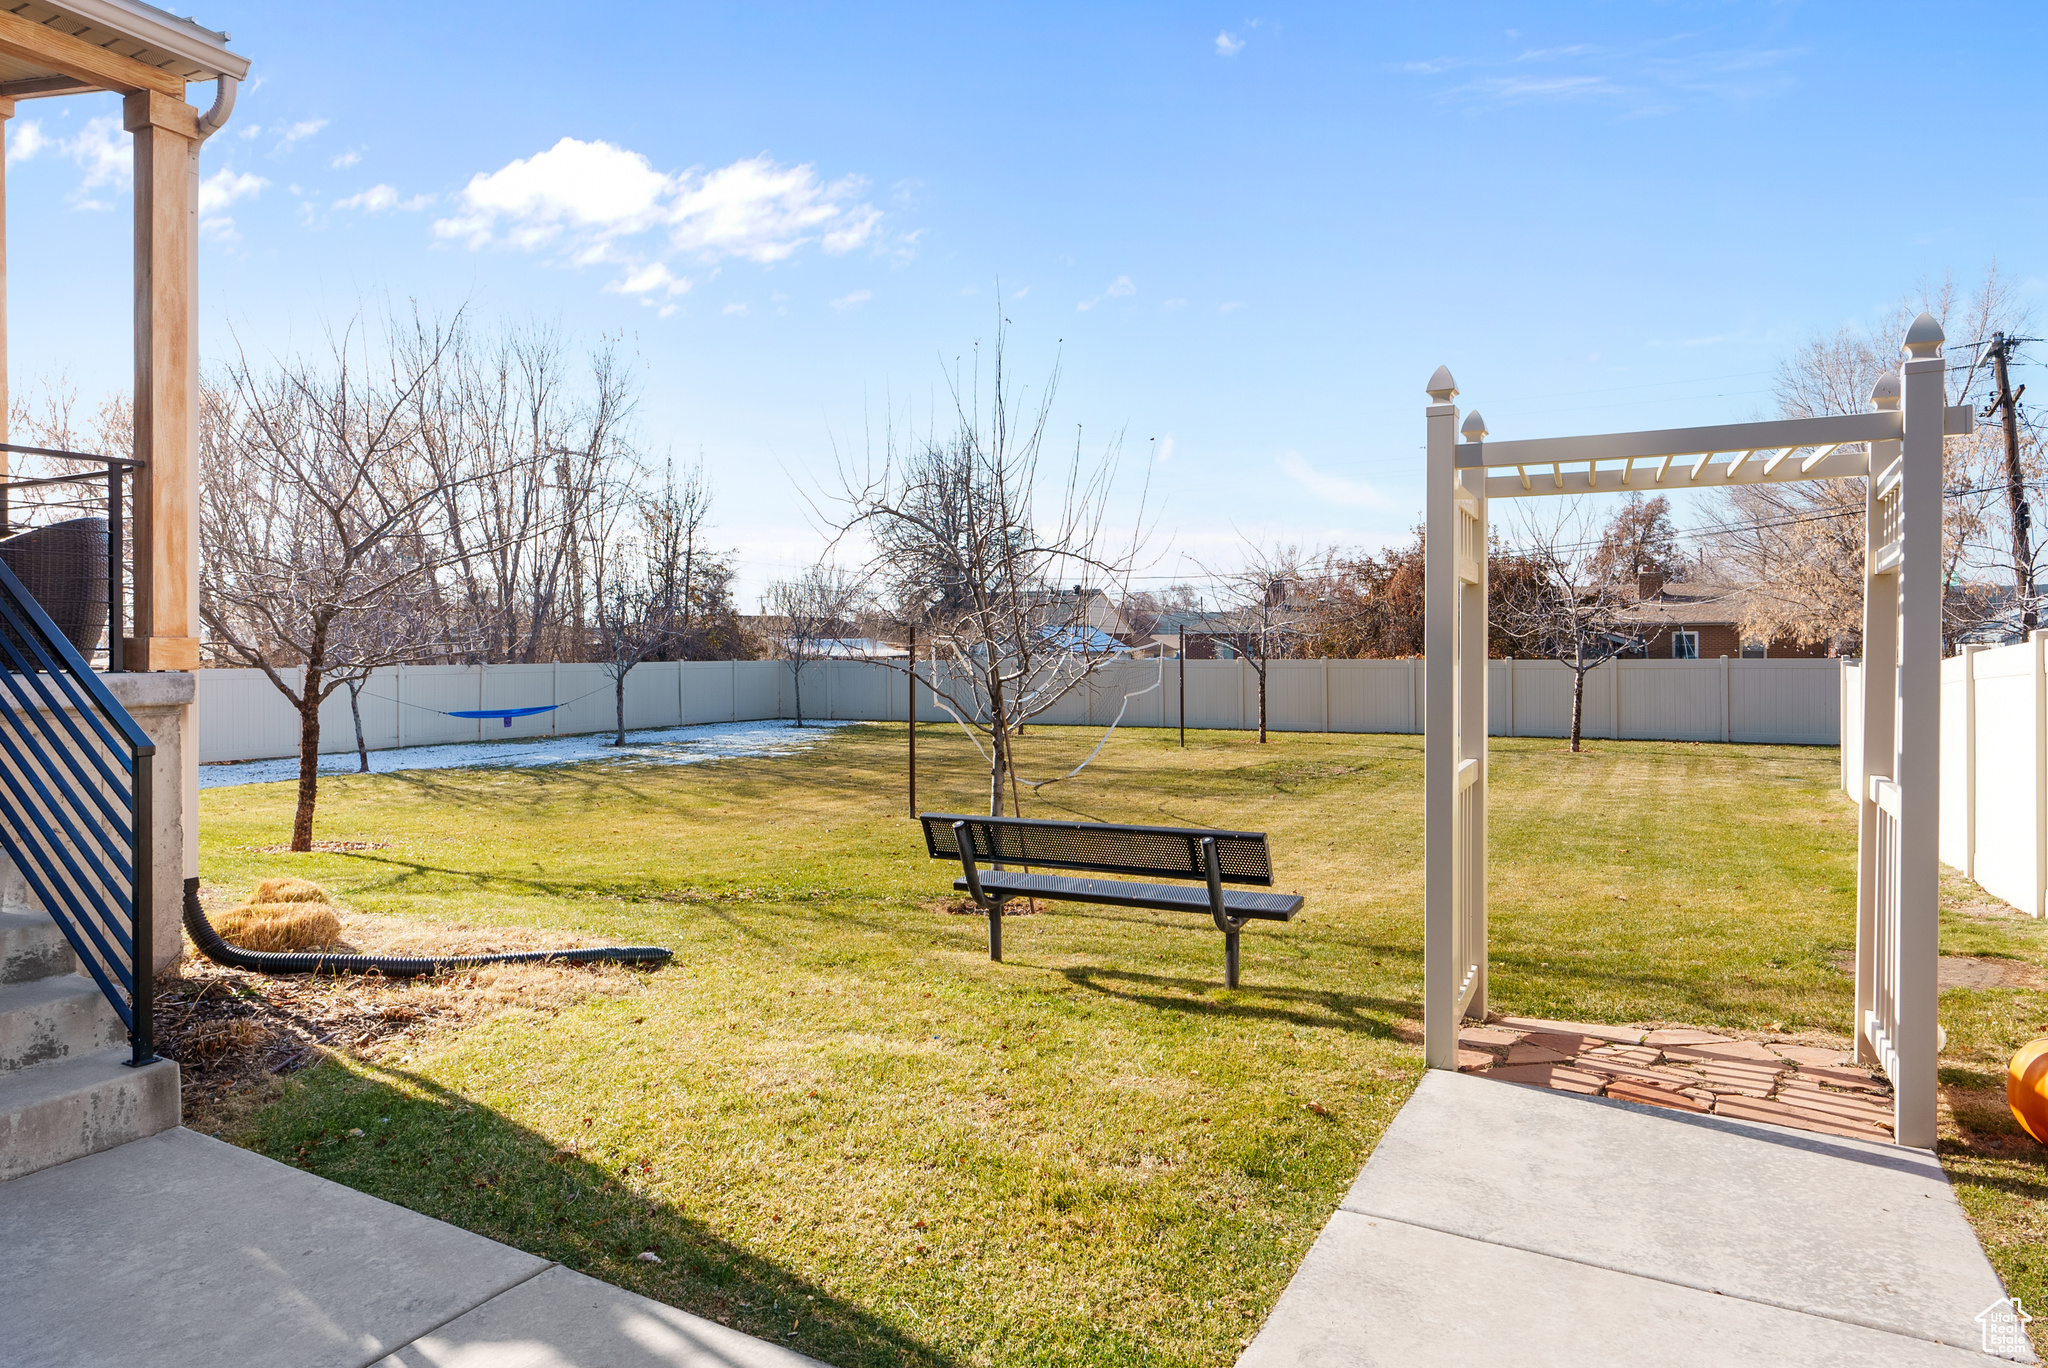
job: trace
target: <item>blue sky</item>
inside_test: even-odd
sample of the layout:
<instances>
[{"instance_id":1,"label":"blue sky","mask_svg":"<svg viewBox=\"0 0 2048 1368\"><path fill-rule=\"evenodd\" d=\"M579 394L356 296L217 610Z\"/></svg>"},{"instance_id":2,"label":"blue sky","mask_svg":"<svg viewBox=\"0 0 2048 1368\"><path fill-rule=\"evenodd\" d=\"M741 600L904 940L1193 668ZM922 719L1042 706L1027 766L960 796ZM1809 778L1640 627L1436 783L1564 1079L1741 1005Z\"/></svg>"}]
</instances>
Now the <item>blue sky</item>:
<instances>
[{"instance_id":1,"label":"blue sky","mask_svg":"<svg viewBox=\"0 0 2048 1368\"><path fill-rule=\"evenodd\" d=\"M1033 384L1061 360L1056 424L1094 449L1122 434L1127 498L1150 477L1156 576L1230 562L1238 538L1373 546L1404 534L1419 507L1422 382L1443 361L1500 438L1739 419L1767 409L1771 367L1803 337L1876 316L1926 277L1975 277L1995 258L2037 302L2048 279L2042 188L2025 149L2047 113L2037 66L2048 12L2032 5L1834 5L1088 6L298 5L210 0L195 13L255 63L233 121L204 151L203 341L209 355L316 345L325 324L396 301L622 337L643 372L642 444L704 459L718 492L718 522L742 560L744 601L819 547L792 485L815 485L870 424L943 395L942 368L1010 320L1013 364ZM64 373L89 397L127 383L130 261L126 143L112 96L22 102L9 130L12 383Z\"/></svg>"}]
</instances>

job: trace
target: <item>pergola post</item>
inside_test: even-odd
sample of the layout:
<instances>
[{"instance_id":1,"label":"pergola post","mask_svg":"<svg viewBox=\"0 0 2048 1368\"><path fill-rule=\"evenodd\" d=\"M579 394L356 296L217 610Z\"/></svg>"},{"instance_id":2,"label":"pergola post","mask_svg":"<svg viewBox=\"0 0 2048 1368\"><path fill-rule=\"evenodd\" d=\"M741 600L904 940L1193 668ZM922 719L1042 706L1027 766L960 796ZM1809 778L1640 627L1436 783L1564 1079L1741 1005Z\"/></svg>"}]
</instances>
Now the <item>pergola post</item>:
<instances>
[{"instance_id":1,"label":"pergola post","mask_svg":"<svg viewBox=\"0 0 2048 1368\"><path fill-rule=\"evenodd\" d=\"M1898 599L1897 765L1893 776L1898 786L1896 1064L1889 1070L1895 1091L1894 1136L1900 1144L1930 1149L1936 1141L1938 1026L1938 845L1940 782L1940 673L1942 650L1943 445L1946 364L1940 353L1944 334L1932 316L1922 313L1904 339L1909 358L1902 367L1904 433L1901 445Z\"/></svg>"},{"instance_id":2,"label":"pergola post","mask_svg":"<svg viewBox=\"0 0 2048 1368\"><path fill-rule=\"evenodd\" d=\"M1859 815L1854 1033L1856 1059L1865 1065L1880 1066L1885 1062L1872 1030L1877 1001L1878 945L1879 825L1883 818L1872 780L1889 780L1894 772L1899 652L1899 577L1895 567L1879 568L1884 551L1885 508L1877 476L1900 460L1900 439L1870 442L1872 476L1866 482L1863 660L1859 673L1862 698L1861 773L1855 776ZM1895 411L1900 405L1901 389L1897 372L1887 372L1875 385L1870 401L1874 410Z\"/></svg>"},{"instance_id":3,"label":"pergola post","mask_svg":"<svg viewBox=\"0 0 2048 1368\"><path fill-rule=\"evenodd\" d=\"M1456 1069L1458 1025L1468 1010L1485 1011L1485 832L1486 654L1484 492L1472 493L1456 470L1457 417L1455 380L1440 366L1428 384L1426 477L1424 717L1425 821L1425 943L1424 1024L1426 1064L1431 1068Z\"/></svg>"},{"instance_id":4,"label":"pergola post","mask_svg":"<svg viewBox=\"0 0 2048 1368\"><path fill-rule=\"evenodd\" d=\"M1454 1017L1484 1019L1487 1010L1488 942L1488 767L1489 706L1487 504L1484 470L1458 471L1454 524L1457 528L1458 710L1457 842L1463 875L1455 951L1461 966ZM1466 418L1459 431L1468 442L1483 442L1487 432L1484 419L1476 408Z\"/></svg>"},{"instance_id":5,"label":"pergola post","mask_svg":"<svg viewBox=\"0 0 2048 1368\"><path fill-rule=\"evenodd\" d=\"M135 473L134 636L126 647L128 668L145 671L196 670L199 656L197 605L198 412L196 283L199 132L196 111L182 100L150 89L126 96L124 124L134 136L135 310L134 457L143 464Z\"/></svg>"},{"instance_id":6,"label":"pergola post","mask_svg":"<svg viewBox=\"0 0 2048 1368\"><path fill-rule=\"evenodd\" d=\"M1454 819L1456 791L1455 690L1457 639L1455 619L1455 479L1456 385L1447 368L1439 366L1426 388L1432 402L1426 409L1424 709L1425 936L1424 993L1424 1046L1427 1067L1456 1069L1457 1027L1453 1011L1457 980L1452 950L1455 911L1455 866Z\"/></svg>"}]
</instances>

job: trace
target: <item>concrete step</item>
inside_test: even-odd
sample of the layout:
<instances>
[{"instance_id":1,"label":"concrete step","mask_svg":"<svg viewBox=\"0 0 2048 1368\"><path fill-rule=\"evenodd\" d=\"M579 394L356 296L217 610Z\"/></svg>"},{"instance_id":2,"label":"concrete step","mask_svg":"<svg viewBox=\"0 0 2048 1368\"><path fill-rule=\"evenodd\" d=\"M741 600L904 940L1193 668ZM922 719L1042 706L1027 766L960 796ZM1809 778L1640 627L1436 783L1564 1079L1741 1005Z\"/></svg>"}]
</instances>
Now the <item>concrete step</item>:
<instances>
[{"instance_id":1,"label":"concrete step","mask_svg":"<svg viewBox=\"0 0 2048 1368\"><path fill-rule=\"evenodd\" d=\"M176 1127L180 1120L179 1072L176 1063L164 1059L138 1069L127 1066L128 1048L124 1046L78 1055L0 1076L0 1181L16 1178Z\"/></svg>"},{"instance_id":2,"label":"concrete step","mask_svg":"<svg viewBox=\"0 0 2048 1368\"><path fill-rule=\"evenodd\" d=\"M0 1075L92 1052L124 1042L127 1033L114 1009L93 981L78 973L0 986Z\"/></svg>"},{"instance_id":3,"label":"concrete step","mask_svg":"<svg viewBox=\"0 0 2048 1368\"><path fill-rule=\"evenodd\" d=\"M78 968L76 957L63 932L48 915L39 911L0 911L0 986L73 974Z\"/></svg>"}]
</instances>

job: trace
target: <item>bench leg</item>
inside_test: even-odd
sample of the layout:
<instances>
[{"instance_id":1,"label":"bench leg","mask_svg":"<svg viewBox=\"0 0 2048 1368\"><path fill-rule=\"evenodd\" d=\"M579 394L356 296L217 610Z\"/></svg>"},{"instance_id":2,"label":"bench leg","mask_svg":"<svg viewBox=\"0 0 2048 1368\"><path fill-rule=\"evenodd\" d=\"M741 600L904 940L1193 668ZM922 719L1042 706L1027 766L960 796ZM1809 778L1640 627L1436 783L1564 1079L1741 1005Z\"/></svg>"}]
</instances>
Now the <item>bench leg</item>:
<instances>
[{"instance_id":1,"label":"bench leg","mask_svg":"<svg viewBox=\"0 0 2048 1368\"><path fill-rule=\"evenodd\" d=\"M992 903L988 913L990 958L992 962L1002 962L1002 902L999 900Z\"/></svg>"},{"instance_id":2,"label":"bench leg","mask_svg":"<svg viewBox=\"0 0 2048 1368\"><path fill-rule=\"evenodd\" d=\"M1237 988L1239 983L1240 957L1240 936L1238 931L1232 930L1225 933L1225 963L1226 987L1233 989Z\"/></svg>"}]
</instances>

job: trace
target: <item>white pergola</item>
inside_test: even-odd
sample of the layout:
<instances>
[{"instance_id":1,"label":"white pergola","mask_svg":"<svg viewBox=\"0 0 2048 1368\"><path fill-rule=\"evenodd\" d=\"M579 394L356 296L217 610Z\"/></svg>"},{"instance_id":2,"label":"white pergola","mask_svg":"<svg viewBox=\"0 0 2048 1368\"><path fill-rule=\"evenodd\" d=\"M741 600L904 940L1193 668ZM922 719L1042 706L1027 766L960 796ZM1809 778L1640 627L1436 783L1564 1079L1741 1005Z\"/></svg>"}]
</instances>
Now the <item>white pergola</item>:
<instances>
[{"instance_id":1,"label":"white pergola","mask_svg":"<svg viewBox=\"0 0 2048 1368\"><path fill-rule=\"evenodd\" d=\"M1867 413L1706 427L1487 443L1485 420L1474 410L1460 428L1454 379L1440 366L1427 386L1425 785L1425 1054L1431 1068L1456 1069L1458 1027L1487 1012L1487 733L1486 660L1488 505L1494 499L1589 493L1653 493L1783 481L1867 477L1864 650L1854 1034L1858 1059L1882 1068L1895 1087L1895 1140L1926 1149L1936 1142L1937 869L1943 436L1971 431L1971 409L1945 406L1942 328L1923 312L1908 330L1901 369L1878 382Z\"/></svg>"}]
</instances>

